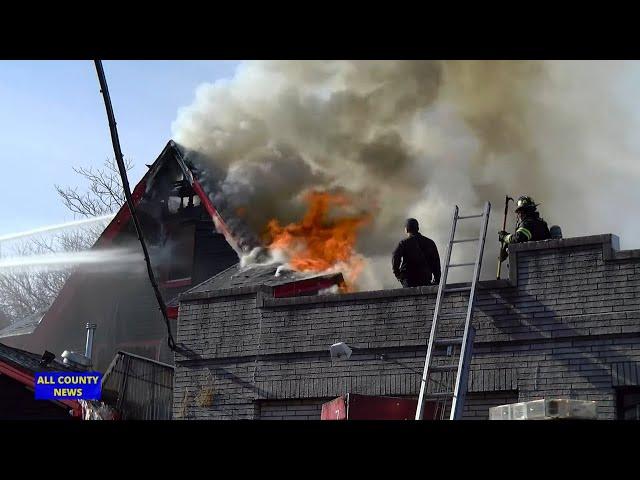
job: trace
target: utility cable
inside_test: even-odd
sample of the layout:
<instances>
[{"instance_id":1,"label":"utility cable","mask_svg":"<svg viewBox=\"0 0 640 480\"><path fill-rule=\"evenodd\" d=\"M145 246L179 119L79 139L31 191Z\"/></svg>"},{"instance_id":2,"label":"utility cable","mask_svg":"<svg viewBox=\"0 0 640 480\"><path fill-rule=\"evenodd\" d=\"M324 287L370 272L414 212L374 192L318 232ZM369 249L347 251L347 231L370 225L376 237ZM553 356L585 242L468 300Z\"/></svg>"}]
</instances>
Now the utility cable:
<instances>
[{"instance_id":1,"label":"utility cable","mask_svg":"<svg viewBox=\"0 0 640 480\"><path fill-rule=\"evenodd\" d=\"M168 335L168 346L172 351L176 351L176 345L172 334L167 312L166 305L163 299L154 275L142 230L137 217L135 207L132 198L131 193L117 131L115 118L111 102L107 84L101 60L94 60L96 69L106 109L113 147L127 203L135 228L138 238L142 247L150 282L153 288L160 309L167 327Z\"/></svg>"}]
</instances>

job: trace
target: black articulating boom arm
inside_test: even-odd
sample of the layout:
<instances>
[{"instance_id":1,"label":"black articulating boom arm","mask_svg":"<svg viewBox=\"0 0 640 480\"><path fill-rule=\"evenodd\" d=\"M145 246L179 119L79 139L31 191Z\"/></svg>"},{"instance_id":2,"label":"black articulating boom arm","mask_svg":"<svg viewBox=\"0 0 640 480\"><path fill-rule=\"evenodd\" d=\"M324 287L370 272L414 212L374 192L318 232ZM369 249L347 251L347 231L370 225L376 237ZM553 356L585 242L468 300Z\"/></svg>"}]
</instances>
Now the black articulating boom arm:
<instances>
[{"instance_id":1,"label":"black articulating boom arm","mask_svg":"<svg viewBox=\"0 0 640 480\"><path fill-rule=\"evenodd\" d=\"M117 131L115 118L112 107L104 71L100 60L95 60L96 69L99 80L101 91L103 95L114 151L128 207L129 208L138 238L142 247L147 268L148 275L165 322L168 333L168 346L175 352L176 346L171 330L166 307L157 283L150 261L149 255L144 238L142 230L137 217L134 202L133 204L131 193Z\"/></svg>"}]
</instances>

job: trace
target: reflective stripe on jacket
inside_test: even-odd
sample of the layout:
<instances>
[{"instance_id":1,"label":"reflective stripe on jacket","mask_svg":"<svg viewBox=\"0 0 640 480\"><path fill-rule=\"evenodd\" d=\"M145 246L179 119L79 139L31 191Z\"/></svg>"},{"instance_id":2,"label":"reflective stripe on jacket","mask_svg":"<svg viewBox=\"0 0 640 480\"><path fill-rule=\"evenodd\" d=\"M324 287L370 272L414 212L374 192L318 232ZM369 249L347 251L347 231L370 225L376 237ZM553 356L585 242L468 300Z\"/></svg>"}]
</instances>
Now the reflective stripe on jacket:
<instances>
[{"instance_id":1,"label":"reflective stripe on jacket","mask_svg":"<svg viewBox=\"0 0 640 480\"><path fill-rule=\"evenodd\" d=\"M551 236L546 222L541 218L537 212L536 213L525 217L517 227L515 233L507 235L505 238L505 243L517 243L529 241L537 241L551 238Z\"/></svg>"}]
</instances>

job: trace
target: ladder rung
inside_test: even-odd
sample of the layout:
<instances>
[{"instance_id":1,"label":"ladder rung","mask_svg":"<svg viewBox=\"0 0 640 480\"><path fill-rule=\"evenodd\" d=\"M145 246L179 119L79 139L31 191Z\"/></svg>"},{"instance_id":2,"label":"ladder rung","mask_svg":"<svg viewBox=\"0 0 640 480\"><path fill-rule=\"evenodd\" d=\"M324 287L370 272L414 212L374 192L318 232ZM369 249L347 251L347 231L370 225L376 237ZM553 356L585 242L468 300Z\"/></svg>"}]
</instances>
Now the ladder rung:
<instances>
[{"instance_id":1,"label":"ladder rung","mask_svg":"<svg viewBox=\"0 0 640 480\"><path fill-rule=\"evenodd\" d=\"M490 202L486 202L481 214L459 216L459 208L456 204L453 214L450 237L447 246L447 256L443 273L443 280L440 284L429 339L425 361L425 370L428 375L423 380L420 386L420 395L416 419L422 419L425 398L445 405L451 402L450 419L462 419L463 403L468 386L468 379L475 333L475 329L471 323L474 307L473 301L480 275L481 257L485 244L491 206ZM478 259L474 263L463 261L451 263L451 254L454 243L477 242L476 246ZM455 239L457 220L480 219L480 231L477 238L465 238ZM446 278L450 267L468 267L474 265L473 277L472 282L463 282L447 284ZM468 300L469 304L466 309L466 314L457 311L461 305L451 305L447 313L440 313L445 297L441 295L454 292L466 292L459 296L447 297L451 299ZM457 325L456 331L447 331L442 334L451 336L447 338L438 337L438 318L453 318L452 322L444 322ZM464 323L464 334L457 331L461 327L460 323ZM459 236L472 235L476 232L467 232ZM446 348L446 356L442 354ZM445 380L444 384L438 380ZM449 384L452 379L454 385Z\"/></svg>"},{"instance_id":2,"label":"ladder rung","mask_svg":"<svg viewBox=\"0 0 640 480\"><path fill-rule=\"evenodd\" d=\"M462 345L462 341L463 341L462 337L458 337L454 338L450 338L434 339L434 345L441 346L446 345L444 346L453 345Z\"/></svg>"},{"instance_id":3,"label":"ladder rung","mask_svg":"<svg viewBox=\"0 0 640 480\"><path fill-rule=\"evenodd\" d=\"M443 290L445 293L456 292L471 291L471 287L470 286L468 287L464 287L444 288L444 290Z\"/></svg>"},{"instance_id":4,"label":"ladder rung","mask_svg":"<svg viewBox=\"0 0 640 480\"><path fill-rule=\"evenodd\" d=\"M457 370L458 366L457 364L453 364L449 365L435 365L428 368L432 372L441 372L452 371Z\"/></svg>"},{"instance_id":5,"label":"ladder rung","mask_svg":"<svg viewBox=\"0 0 640 480\"><path fill-rule=\"evenodd\" d=\"M434 392L430 393L427 393L426 396L428 398L451 398L455 395L454 394L453 392Z\"/></svg>"}]
</instances>

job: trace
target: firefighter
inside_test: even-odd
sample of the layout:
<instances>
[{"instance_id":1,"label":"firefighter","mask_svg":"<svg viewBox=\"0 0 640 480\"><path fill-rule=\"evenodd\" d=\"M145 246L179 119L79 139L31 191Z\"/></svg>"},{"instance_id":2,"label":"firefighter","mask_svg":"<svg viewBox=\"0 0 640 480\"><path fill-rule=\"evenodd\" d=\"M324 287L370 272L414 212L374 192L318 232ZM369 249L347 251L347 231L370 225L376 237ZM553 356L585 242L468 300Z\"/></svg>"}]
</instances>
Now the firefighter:
<instances>
[{"instance_id":1,"label":"firefighter","mask_svg":"<svg viewBox=\"0 0 640 480\"><path fill-rule=\"evenodd\" d=\"M393 273L404 287L412 287L436 284L440 283L441 271L440 260L437 248L433 241L419 233L419 225L417 220L413 218L408 218L405 224L405 231L407 238L400 241L393 253L392 264Z\"/></svg>"},{"instance_id":2,"label":"firefighter","mask_svg":"<svg viewBox=\"0 0 640 480\"><path fill-rule=\"evenodd\" d=\"M516 212L518 219L515 233L511 234L505 231L498 232L499 239L506 248L509 244L530 241L546 240L551 238L550 232L546 222L540 216L537 210L537 205L530 196L520 196L517 201ZM507 251L504 247L501 256L506 258Z\"/></svg>"}]
</instances>

